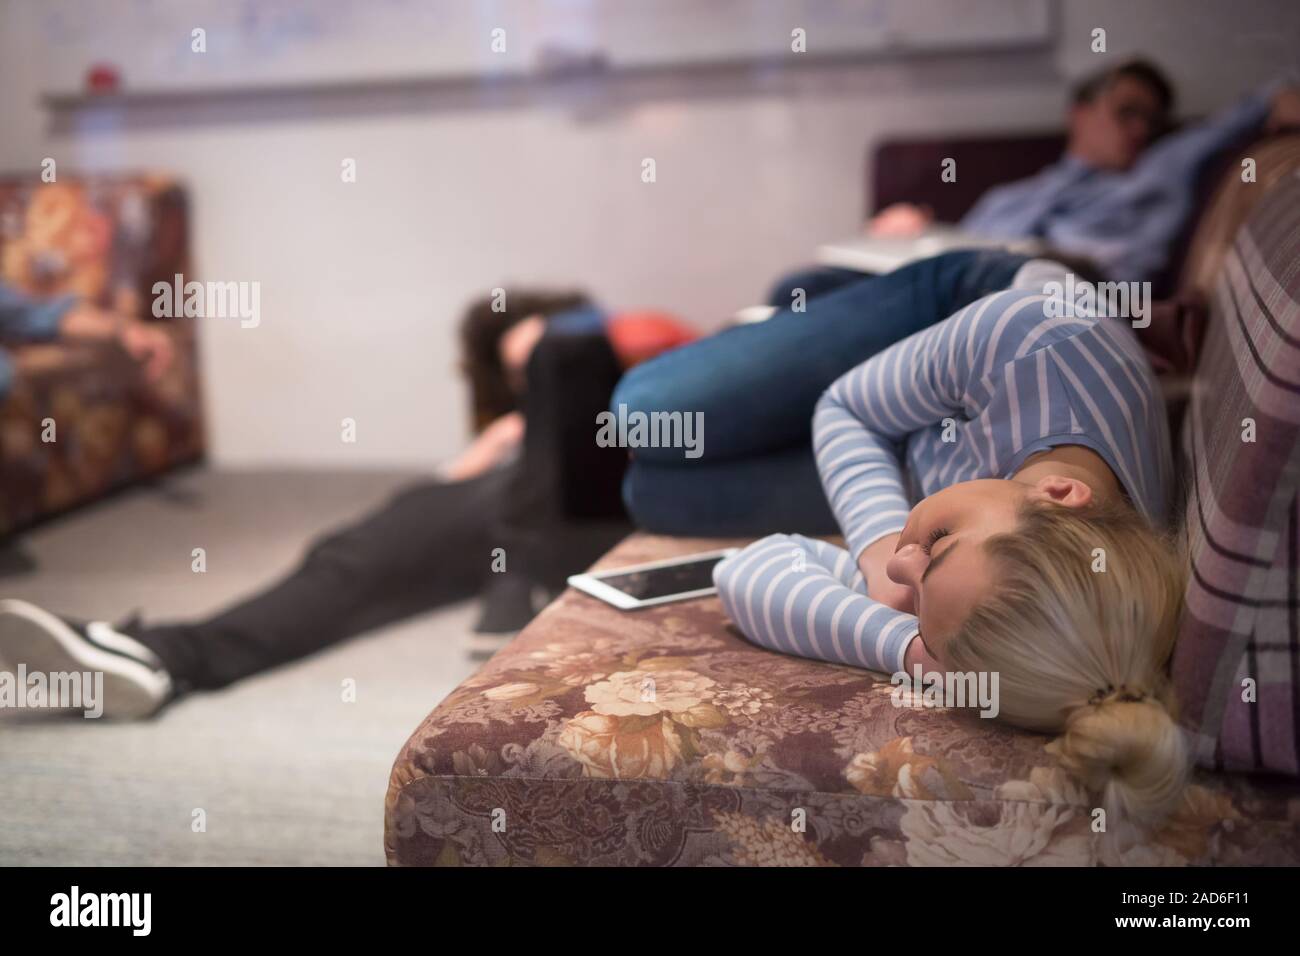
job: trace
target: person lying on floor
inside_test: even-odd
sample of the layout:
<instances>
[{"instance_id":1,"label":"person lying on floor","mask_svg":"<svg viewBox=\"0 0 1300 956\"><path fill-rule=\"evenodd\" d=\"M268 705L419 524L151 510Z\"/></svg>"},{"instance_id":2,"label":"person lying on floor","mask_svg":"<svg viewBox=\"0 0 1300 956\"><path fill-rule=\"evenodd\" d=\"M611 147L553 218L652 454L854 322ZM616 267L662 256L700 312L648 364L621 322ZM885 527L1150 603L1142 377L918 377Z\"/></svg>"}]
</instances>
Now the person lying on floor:
<instances>
[{"instance_id":1,"label":"person lying on floor","mask_svg":"<svg viewBox=\"0 0 1300 956\"><path fill-rule=\"evenodd\" d=\"M535 614L534 589L559 590L566 575L584 569L630 530L618 494L626 456L618 449L596 447L591 431L625 365L690 339L689 331L669 317L654 313L601 314L580 295L551 295L514 290L505 295L506 311L495 311L490 298L470 307L462 326L463 367L471 383L478 438L435 480L416 484L350 526L330 533L313 543L298 568L276 584L205 620L153 625L132 619L116 626L62 617L21 600L0 600L0 660L31 672L104 671L104 715L119 718L144 717L186 691L214 689L306 656L353 635L453 602L483 595L484 609L476 630L511 634ZM493 551L505 549L506 573L493 573Z\"/></svg>"},{"instance_id":2,"label":"person lying on floor","mask_svg":"<svg viewBox=\"0 0 1300 956\"><path fill-rule=\"evenodd\" d=\"M1181 798L1188 760L1166 674L1181 606L1185 572L1163 530L1169 517L1173 466L1165 409L1153 372L1129 323L1042 291L1068 271L1052 261L1033 260L1020 269L1009 289L976 300L946 319L895 344L838 378L817 404L812 423L816 465L848 549L798 535L774 534L719 563L714 575L724 610L746 638L772 650L890 673L985 673L998 675L998 720L1061 737L1053 744L1065 767L1102 796L1112 826L1157 824Z\"/></svg>"},{"instance_id":3,"label":"person lying on floor","mask_svg":"<svg viewBox=\"0 0 1300 956\"><path fill-rule=\"evenodd\" d=\"M1199 175L1218 154L1264 132L1300 126L1300 89L1283 79L1270 82L1205 120L1160 137L1169 122L1174 103L1174 89L1162 70L1145 60L1135 59L1091 75L1074 87L1067 114L1068 141L1062 158L1029 178L990 189L963 217L958 228L973 235L1010 240L1038 239L1053 250L1093 262L1103 278L1127 281L1153 280L1168 267L1178 241L1195 210ZM852 270L827 267L801 271L781 279L768 296L770 305L790 306L795 288L812 298L862 277ZM930 209L900 202L878 212L867 225L873 235L916 236L930 226L934 217Z\"/></svg>"}]
</instances>

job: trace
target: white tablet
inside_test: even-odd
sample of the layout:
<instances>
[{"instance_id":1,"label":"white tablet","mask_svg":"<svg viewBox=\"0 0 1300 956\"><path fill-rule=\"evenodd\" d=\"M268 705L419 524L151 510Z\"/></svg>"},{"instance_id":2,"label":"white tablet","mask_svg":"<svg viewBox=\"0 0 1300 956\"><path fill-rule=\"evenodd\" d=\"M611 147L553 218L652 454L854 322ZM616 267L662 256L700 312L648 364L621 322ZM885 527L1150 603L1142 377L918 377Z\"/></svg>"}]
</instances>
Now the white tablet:
<instances>
[{"instance_id":1,"label":"white tablet","mask_svg":"<svg viewBox=\"0 0 1300 956\"><path fill-rule=\"evenodd\" d=\"M569 585L622 609L634 609L710 595L716 592L712 578L714 567L722 560L737 552L738 548L728 548L605 571L575 575L568 578Z\"/></svg>"}]
</instances>

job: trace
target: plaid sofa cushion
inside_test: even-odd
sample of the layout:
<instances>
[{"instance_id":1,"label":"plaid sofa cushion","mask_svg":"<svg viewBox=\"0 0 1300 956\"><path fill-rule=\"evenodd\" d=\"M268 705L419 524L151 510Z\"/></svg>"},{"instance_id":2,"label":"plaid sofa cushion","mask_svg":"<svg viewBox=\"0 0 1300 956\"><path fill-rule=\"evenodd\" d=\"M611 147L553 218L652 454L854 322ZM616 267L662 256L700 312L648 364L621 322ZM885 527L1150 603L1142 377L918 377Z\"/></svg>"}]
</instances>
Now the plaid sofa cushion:
<instances>
[{"instance_id":1,"label":"plaid sofa cushion","mask_svg":"<svg viewBox=\"0 0 1300 956\"><path fill-rule=\"evenodd\" d=\"M1268 189L1236 236L1224 259L1212 295L1210 329L1203 349L1181 438L1188 494L1185 514L1191 572L1185 618L1172 665L1185 723L1192 733L1199 763L1216 769L1266 771L1300 775L1300 517L1296 498L1300 475L1300 173L1292 172Z\"/></svg>"}]
</instances>

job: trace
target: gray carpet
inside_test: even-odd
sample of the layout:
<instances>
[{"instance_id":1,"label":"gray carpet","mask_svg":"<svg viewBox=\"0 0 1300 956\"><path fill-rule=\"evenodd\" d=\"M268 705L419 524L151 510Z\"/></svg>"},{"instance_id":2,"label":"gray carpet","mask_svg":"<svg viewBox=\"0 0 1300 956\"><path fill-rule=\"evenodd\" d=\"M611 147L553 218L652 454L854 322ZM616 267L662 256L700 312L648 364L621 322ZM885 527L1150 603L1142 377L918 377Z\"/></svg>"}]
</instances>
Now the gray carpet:
<instances>
[{"instance_id":1,"label":"gray carpet","mask_svg":"<svg viewBox=\"0 0 1300 956\"><path fill-rule=\"evenodd\" d=\"M383 801L389 770L399 748L424 715L477 667L459 646L477 608L461 605L389 627L221 692L188 697L145 723L121 724L81 719L0 721L0 865L382 864ZM366 473L224 473L198 469L121 495L34 530L0 561L0 597L20 597L74 616L116 619L139 607L150 620L195 616L217 609L289 569L312 535L373 506L413 476ZM207 549L207 573L191 572L191 549ZM342 681L356 680L356 703L343 702ZM205 811L207 832L194 831L195 809Z\"/></svg>"}]
</instances>

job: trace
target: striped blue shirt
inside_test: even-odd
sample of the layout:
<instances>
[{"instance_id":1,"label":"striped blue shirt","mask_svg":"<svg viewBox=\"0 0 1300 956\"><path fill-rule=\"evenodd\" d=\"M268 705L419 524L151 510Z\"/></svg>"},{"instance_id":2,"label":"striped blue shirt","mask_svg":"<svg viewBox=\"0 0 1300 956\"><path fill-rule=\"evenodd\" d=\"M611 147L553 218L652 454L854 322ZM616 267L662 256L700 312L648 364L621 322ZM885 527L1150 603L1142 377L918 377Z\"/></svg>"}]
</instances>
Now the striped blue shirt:
<instances>
[{"instance_id":1,"label":"striped blue shirt","mask_svg":"<svg viewBox=\"0 0 1300 956\"><path fill-rule=\"evenodd\" d=\"M906 648L917 632L916 618L871 600L857 560L870 543L903 529L912 503L955 483L981 478L1011 478L1030 455L1058 445L1085 445L1105 459L1139 512L1159 526L1166 518L1173 465L1165 410L1155 378L1127 319L1105 318L1045 289L1051 281L1065 285L1065 267L1035 259L1021 268L1012 287L977 300L956 314L874 356L837 380L822 397L813 417L813 444L824 489L848 544L848 550L796 535L773 535L756 542L717 566L715 580L726 612L749 639L775 650L889 672L902 670Z\"/></svg>"}]
</instances>

